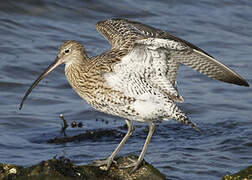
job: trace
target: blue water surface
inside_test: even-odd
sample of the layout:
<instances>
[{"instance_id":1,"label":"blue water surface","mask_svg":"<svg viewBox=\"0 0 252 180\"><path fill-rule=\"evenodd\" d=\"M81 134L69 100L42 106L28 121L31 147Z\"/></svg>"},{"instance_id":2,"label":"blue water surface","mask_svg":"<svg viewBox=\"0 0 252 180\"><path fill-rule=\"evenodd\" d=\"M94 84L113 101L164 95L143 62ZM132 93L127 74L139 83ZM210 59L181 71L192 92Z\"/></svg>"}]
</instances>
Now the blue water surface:
<instances>
[{"instance_id":1,"label":"blue water surface","mask_svg":"<svg viewBox=\"0 0 252 180\"><path fill-rule=\"evenodd\" d=\"M109 43L95 30L95 22L113 17L127 18L154 26L193 43L206 51L237 72L252 84L252 0L200 0L196 1L180 0L159 0L91 1L77 0L73 1L51 0L11 0L0 2L0 131L0 162L29 166L50 158L63 155L70 158L77 164L88 164L93 160L107 157L122 139L118 136L105 136L101 138L62 144L47 144L47 140L56 137L60 137L61 122L58 116L63 113L68 122L76 121L84 124L83 128L68 128L67 135L74 135L88 130L107 129L116 130L120 133L125 131L120 128L124 123L122 119L103 114L94 110L75 93L68 84L64 75L64 67L59 67L40 83L25 103L22 111L18 111L18 106L26 90L44 69L55 59L59 45L65 40L71 39L80 41L84 45L90 57L110 49ZM252 103L252 93L251 88L237 86L212 80L182 65L179 72L178 79L179 90L186 102L179 105L202 130L199 134L189 127L184 126L172 121L159 124L146 153L145 160L153 165L166 175L167 179L185 179L189 180L206 179L219 179L227 174L236 172L252 164L252 119L251 115ZM135 123L136 131L122 149L119 155L139 154L146 137L147 124Z\"/></svg>"}]
</instances>

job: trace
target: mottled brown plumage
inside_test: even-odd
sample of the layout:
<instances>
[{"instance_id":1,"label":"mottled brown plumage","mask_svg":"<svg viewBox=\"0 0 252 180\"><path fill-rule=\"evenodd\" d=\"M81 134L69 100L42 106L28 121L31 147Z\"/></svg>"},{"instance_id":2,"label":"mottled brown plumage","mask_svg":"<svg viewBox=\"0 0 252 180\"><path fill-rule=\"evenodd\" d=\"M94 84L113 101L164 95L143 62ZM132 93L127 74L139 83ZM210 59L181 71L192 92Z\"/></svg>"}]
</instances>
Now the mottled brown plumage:
<instances>
[{"instance_id":1,"label":"mottled brown plumage","mask_svg":"<svg viewBox=\"0 0 252 180\"><path fill-rule=\"evenodd\" d=\"M69 82L75 91L86 101L96 109L103 112L125 118L128 128L128 132L113 153L105 161L95 161L96 165L105 165L109 170L114 158L122 146L133 132L133 127L131 120L142 122L147 122L149 125L149 132L145 143L138 160L128 167L133 167L132 172L134 172L142 163L147 147L155 128L155 122L165 120L174 119L179 122L192 126L195 130L199 130L194 123L191 122L183 111L179 108L175 102L183 102L183 98L179 94L176 85L176 75L180 64L187 65L211 78L230 83L246 86L249 85L244 79L232 70L219 62L201 49L186 41L171 35L161 30L137 22L121 19L109 19L109 20L98 22L96 26L98 31L106 37L111 45L111 50L95 57L89 58L85 51L84 47L79 42L71 40L65 42L61 45L56 59L38 78L28 90L25 95L20 105L20 110L24 101L32 90L39 82L44 77L60 64L65 64L65 74Z\"/></svg>"}]
</instances>

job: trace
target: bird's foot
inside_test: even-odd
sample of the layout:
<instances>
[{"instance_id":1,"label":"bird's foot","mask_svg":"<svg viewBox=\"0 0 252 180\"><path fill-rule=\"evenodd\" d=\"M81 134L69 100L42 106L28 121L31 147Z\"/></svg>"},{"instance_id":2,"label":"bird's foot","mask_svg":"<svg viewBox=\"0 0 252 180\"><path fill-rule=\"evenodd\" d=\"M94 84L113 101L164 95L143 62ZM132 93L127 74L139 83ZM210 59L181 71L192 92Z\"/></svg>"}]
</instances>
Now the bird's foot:
<instances>
[{"instance_id":1,"label":"bird's foot","mask_svg":"<svg viewBox=\"0 0 252 180\"><path fill-rule=\"evenodd\" d=\"M130 174L134 173L142 164L143 162L144 161L140 160L136 159L138 160L132 159L128 157L127 159L132 162L131 163L131 164L124 166L119 166L119 168L124 169L133 167L133 168L130 172Z\"/></svg>"},{"instance_id":2,"label":"bird's foot","mask_svg":"<svg viewBox=\"0 0 252 180\"><path fill-rule=\"evenodd\" d=\"M107 159L101 160L94 160L92 165L95 166L100 167L105 165L106 166L102 169L105 170L107 170L105 171L109 170L112 164L113 163L117 165L117 162L111 158L109 156Z\"/></svg>"}]
</instances>

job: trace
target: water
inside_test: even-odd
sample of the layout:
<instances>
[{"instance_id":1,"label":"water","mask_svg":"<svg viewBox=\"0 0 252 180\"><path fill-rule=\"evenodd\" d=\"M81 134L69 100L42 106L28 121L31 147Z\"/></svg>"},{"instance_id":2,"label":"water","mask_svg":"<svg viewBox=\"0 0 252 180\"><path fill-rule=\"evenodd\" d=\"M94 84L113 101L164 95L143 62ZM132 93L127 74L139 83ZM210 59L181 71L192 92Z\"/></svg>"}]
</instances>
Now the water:
<instances>
[{"instance_id":1,"label":"water","mask_svg":"<svg viewBox=\"0 0 252 180\"><path fill-rule=\"evenodd\" d=\"M252 41L252 2L248 0L221 0L177 1L169 0L135 1L131 0L125 1L71 1L29 0L23 1L15 0L0 2L0 68L1 72L0 77L0 115L0 162L13 163L28 166L53 157L64 155L70 158L77 164L88 164L94 159L104 158L109 155L121 140L118 136L109 136L98 139L62 144L47 144L46 140L60 136L61 123L58 117L61 112L69 122L76 121L84 123L83 129L70 129L66 132L70 135L81 133L86 130L109 129L124 132L120 128L124 123L121 119L96 112L82 100L75 93L69 86L63 72L63 66L58 68L39 84L25 103L22 111L17 110L23 94L35 79L55 58L58 46L65 40L72 39L81 41L85 46L89 55L93 56L109 49L109 44L95 29L94 24L98 21L113 17L121 17L133 19L162 29L191 42L199 46L228 66L234 69L252 84L252 63L251 59ZM178 79L180 91L186 102L179 105L204 132L200 134L189 128L172 121L159 124L148 148L145 159L156 167L170 179L219 179L227 173L233 173L252 164L252 124L251 113L252 97L251 88L241 87L211 80L186 67L181 67ZM124 155L131 153L139 155L147 133L145 124L135 123L136 128L135 132L119 154Z\"/></svg>"}]
</instances>

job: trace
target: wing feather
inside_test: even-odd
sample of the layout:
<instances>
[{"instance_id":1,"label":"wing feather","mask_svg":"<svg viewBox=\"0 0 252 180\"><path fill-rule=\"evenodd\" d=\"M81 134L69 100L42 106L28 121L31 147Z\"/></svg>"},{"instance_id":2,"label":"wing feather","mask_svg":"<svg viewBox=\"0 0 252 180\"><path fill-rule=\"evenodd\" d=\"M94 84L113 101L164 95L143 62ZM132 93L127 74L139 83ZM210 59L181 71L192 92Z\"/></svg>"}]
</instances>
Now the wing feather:
<instances>
[{"instance_id":1,"label":"wing feather","mask_svg":"<svg viewBox=\"0 0 252 180\"><path fill-rule=\"evenodd\" d=\"M178 69L177 67L179 63L186 65L190 67L211 78L225 82L239 85L244 86L249 86L247 82L239 75L234 71L229 68L212 57L199 50L193 49L187 46L183 43L165 39L153 38L148 38L146 39L136 41L139 43L145 44L150 48L155 49L160 48L164 48L169 54L169 58L165 59L168 61L167 64L169 78L171 83L175 86L175 82L176 74ZM174 66L174 69L170 69L168 68Z\"/></svg>"},{"instance_id":2,"label":"wing feather","mask_svg":"<svg viewBox=\"0 0 252 180\"><path fill-rule=\"evenodd\" d=\"M179 64L184 64L194 69L211 78L226 82L244 86L249 86L247 82L239 75L237 73L218 61L204 51L198 47L184 40L169 34L166 32L138 22L122 19L111 19L103 21L97 23L96 27L99 32L105 36L112 46L112 49L127 49L133 58L135 57L134 52L138 51L148 51L148 53L155 52L159 48L159 55L166 54L166 60L155 58L161 61L165 61L167 63L163 67L167 69L165 81L168 81L171 85L176 91L176 77L179 66ZM141 50L139 44L141 44L147 48ZM155 65L153 68L156 69Z\"/></svg>"},{"instance_id":3,"label":"wing feather","mask_svg":"<svg viewBox=\"0 0 252 180\"><path fill-rule=\"evenodd\" d=\"M184 52L183 51L179 52L172 52L172 55L171 55L173 59L176 59L181 63L190 67L211 78L225 82L239 85L244 86L249 86L247 82L239 75L234 71L229 68L215 59L197 50L193 49L192 50Z\"/></svg>"},{"instance_id":4,"label":"wing feather","mask_svg":"<svg viewBox=\"0 0 252 180\"><path fill-rule=\"evenodd\" d=\"M105 78L110 85L116 89L131 97L137 97L143 94L148 94L165 98L168 98L174 101L183 102L183 98L179 94L177 90L174 86L170 81L167 75L169 70L167 58L169 58L169 54L167 50L163 48L154 47L155 43L147 45L145 41L137 41L131 51L127 55L123 57L121 61L113 66L113 72L105 74ZM150 39L151 41L154 39Z\"/></svg>"}]
</instances>

